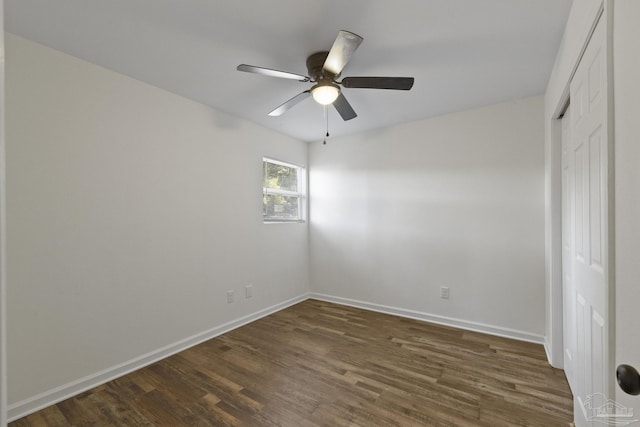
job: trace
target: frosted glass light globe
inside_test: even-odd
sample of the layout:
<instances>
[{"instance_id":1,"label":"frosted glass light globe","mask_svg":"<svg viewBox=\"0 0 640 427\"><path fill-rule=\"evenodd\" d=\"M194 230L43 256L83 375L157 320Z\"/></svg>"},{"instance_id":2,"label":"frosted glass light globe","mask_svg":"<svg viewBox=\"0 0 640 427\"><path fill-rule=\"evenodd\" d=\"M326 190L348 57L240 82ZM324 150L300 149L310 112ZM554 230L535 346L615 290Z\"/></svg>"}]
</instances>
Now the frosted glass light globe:
<instances>
[{"instance_id":1,"label":"frosted glass light globe","mask_svg":"<svg viewBox=\"0 0 640 427\"><path fill-rule=\"evenodd\" d=\"M312 95L315 101L322 105L327 105L331 104L336 100L339 95L339 88L335 85L318 85L312 89Z\"/></svg>"}]
</instances>

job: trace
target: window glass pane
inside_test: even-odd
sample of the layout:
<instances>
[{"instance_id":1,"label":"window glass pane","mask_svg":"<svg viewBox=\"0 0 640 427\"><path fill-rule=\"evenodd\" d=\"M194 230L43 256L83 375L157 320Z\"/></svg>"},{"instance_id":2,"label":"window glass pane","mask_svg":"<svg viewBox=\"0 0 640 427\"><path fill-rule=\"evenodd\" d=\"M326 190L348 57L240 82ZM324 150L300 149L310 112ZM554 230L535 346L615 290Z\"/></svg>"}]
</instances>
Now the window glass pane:
<instances>
[{"instance_id":1,"label":"window glass pane","mask_svg":"<svg viewBox=\"0 0 640 427\"><path fill-rule=\"evenodd\" d=\"M300 220L299 205L299 198L294 196L286 196L270 194L265 194L263 197L263 218L271 220Z\"/></svg>"},{"instance_id":2,"label":"window glass pane","mask_svg":"<svg viewBox=\"0 0 640 427\"><path fill-rule=\"evenodd\" d=\"M264 167L265 171L264 176L264 181L263 186L267 188L291 191L298 191L298 174L297 168L271 163L264 161Z\"/></svg>"}]
</instances>

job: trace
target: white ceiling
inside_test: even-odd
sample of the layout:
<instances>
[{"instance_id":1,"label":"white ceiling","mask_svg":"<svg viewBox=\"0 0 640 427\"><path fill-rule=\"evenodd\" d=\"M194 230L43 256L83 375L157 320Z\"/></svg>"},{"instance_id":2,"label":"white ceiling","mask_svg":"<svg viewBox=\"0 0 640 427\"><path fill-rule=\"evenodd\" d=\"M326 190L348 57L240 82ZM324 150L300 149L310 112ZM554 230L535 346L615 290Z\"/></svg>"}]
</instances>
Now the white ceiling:
<instances>
[{"instance_id":1,"label":"white ceiling","mask_svg":"<svg viewBox=\"0 0 640 427\"><path fill-rule=\"evenodd\" d=\"M333 137L544 93L572 0L246 0L5 0L5 27L10 32L260 124L305 141L320 140L324 135L325 123L322 108L310 98L280 117L268 117L267 113L286 100L308 88L311 84L235 71L236 65L244 63L307 75L305 60L312 53L330 48L339 30L344 29L360 34L365 39L343 71L342 76L414 76L415 84L410 92L362 89L344 89L344 94L358 114L357 118L345 123L332 108L329 116L331 133Z\"/></svg>"}]
</instances>

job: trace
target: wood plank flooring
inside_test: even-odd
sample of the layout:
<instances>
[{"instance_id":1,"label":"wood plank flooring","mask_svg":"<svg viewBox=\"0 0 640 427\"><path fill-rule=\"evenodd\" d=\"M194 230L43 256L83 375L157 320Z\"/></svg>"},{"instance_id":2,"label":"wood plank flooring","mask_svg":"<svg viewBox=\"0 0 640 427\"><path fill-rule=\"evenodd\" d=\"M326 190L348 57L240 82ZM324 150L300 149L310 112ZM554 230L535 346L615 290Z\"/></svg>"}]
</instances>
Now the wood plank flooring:
<instances>
[{"instance_id":1,"label":"wood plank flooring","mask_svg":"<svg viewBox=\"0 0 640 427\"><path fill-rule=\"evenodd\" d=\"M154 364L11 423L10 427L41 426L150 426L426 426L568 426L573 418L571 394L563 372L548 365L542 346L377 313L315 300L307 300Z\"/></svg>"}]
</instances>

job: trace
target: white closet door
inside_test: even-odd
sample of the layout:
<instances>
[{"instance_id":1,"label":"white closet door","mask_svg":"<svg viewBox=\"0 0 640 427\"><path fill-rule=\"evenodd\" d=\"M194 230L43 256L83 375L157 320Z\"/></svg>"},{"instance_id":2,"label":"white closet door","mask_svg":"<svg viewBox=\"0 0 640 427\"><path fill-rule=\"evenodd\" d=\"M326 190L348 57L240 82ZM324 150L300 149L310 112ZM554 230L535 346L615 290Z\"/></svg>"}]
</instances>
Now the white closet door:
<instances>
[{"instance_id":1,"label":"white closet door","mask_svg":"<svg viewBox=\"0 0 640 427\"><path fill-rule=\"evenodd\" d=\"M571 143L568 151L570 196L571 257L569 269L575 293L568 307L575 304L576 316L576 343L574 380L575 386L574 395L575 407L574 414L577 426L602 424L594 420L598 408L602 407L610 396L609 347L608 234L608 162L606 37L602 18L597 25L570 86L571 117L570 136Z\"/></svg>"}]
</instances>

